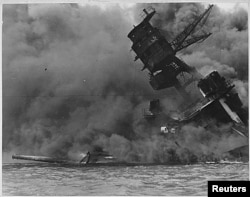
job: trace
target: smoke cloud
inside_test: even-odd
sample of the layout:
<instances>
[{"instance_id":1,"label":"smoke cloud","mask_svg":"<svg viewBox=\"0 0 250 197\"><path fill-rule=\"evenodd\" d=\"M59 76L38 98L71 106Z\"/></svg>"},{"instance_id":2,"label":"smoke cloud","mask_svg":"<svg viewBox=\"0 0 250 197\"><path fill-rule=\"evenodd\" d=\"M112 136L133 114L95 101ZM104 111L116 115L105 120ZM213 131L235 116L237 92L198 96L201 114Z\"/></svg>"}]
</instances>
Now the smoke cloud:
<instances>
[{"instance_id":1,"label":"smoke cloud","mask_svg":"<svg viewBox=\"0 0 250 197\"><path fill-rule=\"evenodd\" d=\"M79 159L80 153L90 151L99 146L121 160L144 162L168 162L173 161L190 162L206 155L220 156L223 152L230 149L229 144L236 145L242 143L242 139L230 131L230 126L221 126L208 130L192 124L182 126L177 141L159 136L159 126L151 125L142 118L142 110L154 96L164 98L163 103L166 112L170 112L175 105L180 103L174 99L178 95L173 89L156 92L149 86L147 75L139 70L143 65L139 62L133 63L133 54L129 52L132 43L126 36L136 22L130 21L133 12L135 20L145 4L138 4L131 8L125 9L116 4L104 9L97 6L79 6L67 4L43 4L35 5L3 5L3 153L14 153L65 157L73 159ZM215 8L207 26L215 32L210 39L195 47L191 47L183 51L180 55L182 59L190 65L195 66L202 74L206 75L212 70L217 70L224 76L233 80L245 107L248 107L248 39L247 15L245 11L239 9L229 16ZM172 38L192 19L193 15L204 11L204 7L199 4L153 4L158 14L153 19L153 23L162 30L167 37ZM215 132L220 132L222 137L218 138Z\"/></svg>"}]
</instances>

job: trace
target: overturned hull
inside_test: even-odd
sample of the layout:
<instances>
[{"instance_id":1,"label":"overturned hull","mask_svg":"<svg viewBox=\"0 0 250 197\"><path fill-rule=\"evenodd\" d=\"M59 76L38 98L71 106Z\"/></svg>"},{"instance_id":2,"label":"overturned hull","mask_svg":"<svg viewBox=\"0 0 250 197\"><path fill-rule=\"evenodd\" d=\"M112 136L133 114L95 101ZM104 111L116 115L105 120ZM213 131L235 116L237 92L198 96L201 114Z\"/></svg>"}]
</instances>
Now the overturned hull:
<instances>
[{"instance_id":1,"label":"overturned hull","mask_svg":"<svg viewBox=\"0 0 250 197\"><path fill-rule=\"evenodd\" d=\"M52 163L61 164L78 164L79 166L79 161L69 160L62 159L50 157L41 156L37 156L23 155L12 155L12 159L21 160L35 161L40 162Z\"/></svg>"},{"instance_id":2,"label":"overturned hull","mask_svg":"<svg viewBox=\"0 0 250 197\"><path fill-rule=\"evenodd\" d=\"M159 165L176 165L181 163L172 162L168 163L153 163L135 162L131 162L119 161L115 159L109 159L105 160L102 158L97 159L99 160L88 162L90 163L82 163L76 160L70 160L57 158L51 157L40 156L20 155L19 155L15 154L17 155L12 155L12 159L21 160L31 161L48 163L61 165L63 166L78 167L82 167L101 166L140 166Z\"/></svg>"},{"instance_id":3,"label":"overturned hull","mask_svg":"<svg viewBox=\"0 0 250 197\"><path fill-rule=\"evenodd\" d=\"M43 162L56 164L71 165L75 165L79 166L91 164L104 164L108 163L112 164L117 163L126 163L124 162L118 161L117 159L110 155L104 152L97 152L99 153L94 152L92 153L90 155L90 153L85 156L80 160L72 160L63 158L59 158L43 156L38 156L24 155L20 155L18 154L12 155L12 159L21 160L34 161L39 162Z\"/></svg>"},{"instance_id":4,"label":"overturned hull","mask_svg":"<svg viewBox=\"0 0 250 197\"><path fill-rule=\"evenodd\" d=\"M19 160L33 161L37 162L48 163L62 166L77 167L84 167L105 166L142 166L163 165L171 165L200 164L212 162L212 163L216 163L235 162L235 161L242 162L247 162L249 161L248 154L249 145L245 145L232 150L230 150L224 153L225 154L224 158L218 159L208 159L201 161L196 161L185 163L181 163L175 160L174 160L170 162L150 162L152 163L144 162L128 162L116 160L108 160L104 161L101 159L95 162L85 163L80 163L79 161L75 160L70 160L51 157L40 156L20 155L12 155L12 159Z\"/></svg>"}]
</instances>

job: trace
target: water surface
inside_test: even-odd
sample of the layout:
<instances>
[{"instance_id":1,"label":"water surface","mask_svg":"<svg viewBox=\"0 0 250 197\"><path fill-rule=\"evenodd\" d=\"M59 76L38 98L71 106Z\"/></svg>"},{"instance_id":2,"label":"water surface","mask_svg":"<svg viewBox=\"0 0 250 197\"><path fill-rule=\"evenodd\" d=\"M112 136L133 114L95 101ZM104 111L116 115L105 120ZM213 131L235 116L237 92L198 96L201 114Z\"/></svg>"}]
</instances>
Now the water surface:
<instances>
[{"instance_id":1,"label":"water surface","mask_svg":"<svg viewBox=\"0 0 250 197\"><path fill-rule=\"evenodd\" d=\"M200 195L207 196L207 180L249 180L249 165L245 163L227 164L208 164L186 165L168 166L164 165L146 166L106 166L84 167L68 167L43 163L17 163L15 164L3 164L2 177L2 194L5 195L32 196L37 195L56 196L75 195L83 196L90 195L152 195L176 195L180 196L195 195Z\"/></svg>"}]
</instances>

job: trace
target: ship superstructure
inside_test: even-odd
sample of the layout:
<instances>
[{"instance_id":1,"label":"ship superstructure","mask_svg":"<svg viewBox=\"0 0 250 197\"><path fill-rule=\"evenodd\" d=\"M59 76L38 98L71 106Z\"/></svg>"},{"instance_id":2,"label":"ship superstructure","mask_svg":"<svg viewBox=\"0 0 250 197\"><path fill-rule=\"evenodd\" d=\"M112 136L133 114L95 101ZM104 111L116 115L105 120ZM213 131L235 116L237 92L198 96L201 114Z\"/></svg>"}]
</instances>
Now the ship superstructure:
<instances>
[{"instance_id":1,"label":"ship superstructure","mask_svg":"<svg viewBox=\"0 0 250 197\"><path fill-rule=\"evenodd\" d=\"M215 119L221 122L231 122L234 130L243 136L248 137L248 131L247 127L248 123L248 119L246 111L242 107L242 103L238 95L233 88L235 87L231 82L223 77L216 71L214 71L204 77L193 67L188 65L182 60L176 56L177 52L199 41L203 41L209 37L212 33L203 31L203 33L198 35L194 33L203 27L212 9L213 5L210 5L202 14L198 16L179 34L170 42L161 34L160 30L150 24L150 19L156 14L156 10L151 7L143 10L144 14L144 18L141 23L134 27L128 35L133 44L131 48L136 54L135 60L140 59L144 65L142 70L147 69L150 75L149 82L154 90L160 90L168 88L175 87L185 100L186 104L186 108L182 109L174 119L180 123L193 121L197 121L202 118L208 119L210 118ZM160 104L160 100L156 98L150 102L148 113L144 114L145 118L150 119L154 119L162 113ZM190 99L190 94L186 91L186 87L195 81L197 82L197 88L203 97L204 98L194 102ZM191 77L183 83L179 80L184 73L188 73ZM163 125L161 128L162 132L167 127Z\"/></svg>"},{"instance_id":2,"label":"ship superstructure","mask_svg":"<svg viewBox=\"0 0 250 197\"><path fill-rule=\"evenodd\" d=\"M212 5L192 23L189 25L178 35L170 42L161 34L160 30L150 24L150 20L156 12L152 7L147 9L143 10L145 17L141 23L135 27L128 35L132 42L133 42L132 49L136 54L135 60L139 59L143 62L144 66L141 70L147 69L149 72L150 78L149 82L154 90L159 90L171 87L175 87L184 98L188 98L188 94L185 90L186 86L196 80L198 80L202 77L195 68L188 65L183 61L176 56L177 52L199 41L205 40L207 38L212 34L210 33L203 33L199 35L194 35L197 25L202 22L203 23L205 22L212 8ZM176 77L184 72L188 73L193 76L187 82L181 85L180 81Z\"/></svg>"}]
</instances>

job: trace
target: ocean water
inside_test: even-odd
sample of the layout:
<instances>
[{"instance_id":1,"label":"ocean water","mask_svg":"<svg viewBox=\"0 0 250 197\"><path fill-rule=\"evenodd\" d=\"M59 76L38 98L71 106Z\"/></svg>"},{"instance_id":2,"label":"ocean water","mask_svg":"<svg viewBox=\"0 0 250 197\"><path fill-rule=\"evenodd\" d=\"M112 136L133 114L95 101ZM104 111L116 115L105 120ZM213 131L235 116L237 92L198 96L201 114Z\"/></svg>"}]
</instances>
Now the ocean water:
<instances>
[{"instance_id":1,"label":"ocean water","mask_svg":"<svg viewBox=\"0 0 250 197\"><path fill-rule=\"evenodd\" d=\"M207 196L207 180L249 180L249 163L217 164L176 165L176 166L159 165L143 166L103 166L81 167L68 167L43 163L17 163L15 164L3 164L2 169L2 194L6 196L11 196L15 195L22 196L46 195L47 196L65 196L69 195L74 196L89 196L93 195L97 196L116 195L163 195L171 196L175 195L182 196L195 196L200 195Z\"/></svg>"}]
</instances>

